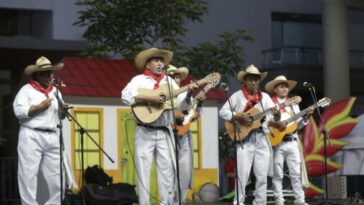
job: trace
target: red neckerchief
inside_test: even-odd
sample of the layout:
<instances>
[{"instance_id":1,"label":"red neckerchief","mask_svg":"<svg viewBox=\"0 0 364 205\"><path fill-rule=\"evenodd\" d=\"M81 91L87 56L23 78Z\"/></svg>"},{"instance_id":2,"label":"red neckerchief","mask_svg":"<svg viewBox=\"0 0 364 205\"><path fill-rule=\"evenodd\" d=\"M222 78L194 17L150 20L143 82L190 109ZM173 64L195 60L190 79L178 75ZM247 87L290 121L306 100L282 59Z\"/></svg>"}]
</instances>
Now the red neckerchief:
<instances>
[{"instance_id":1,"label":"red neckerchief","mask_svg":"<svg viewBox=\"0 0 364 205\"><path fill-rule=\"evenodd\" d=\"M260 91L258 89L258 91L254 93L254 98L251 100L249 96L249 92L247 88L245 87L247 86L243 86L242 91L244 96L248 101L246 105L245 104L244 112L248 110L253 107L253 102L254 104L254 105L260 102L260 101L262 97L262 95Z\"/></svg>"},{"instance_id":2,"label":"red neckerchief","mask_svg":"<svg viewBox=\"0 0 364 205\"><path fill-rule=\"evenodd\" d=\"M45 88L40 84L36 81L34 80L30 80L29 83L32 87L40 92L45 94L47 98L48 96L49 98L48 94L52 91L53 87L54 86L50 83L47 88Z\"/></svg>"},{"instance_id":3,"label":"red neckerchief","mask_svg":"<svg viewBox=\"0 0 364 205\"><path fill-rule=\"evenodd\" d=\"M273 102L277 105L281 104L280 103L278 99L278 96L273 96L275 97L272 97ZM285 112L287 112L284 106L281 110ZM285 101L288 101L288 99L289 98L285 97Z\"/></svg>"},{"instance_id":4,"label":"red neckerchief","mask_svg":"<svg viewBox=\"0 0 364 205\"><path fill-rule=\"evenodd\" d=\"M159 88L160 81L164 78L165 74L165 72L164 72L160 75L159 76L154 73L149 69L144 69L144 73L143 74L152 78L156 81L158 81L154 84L154 88L153 88L154 90Z\"/></svg>"}]
</instances>

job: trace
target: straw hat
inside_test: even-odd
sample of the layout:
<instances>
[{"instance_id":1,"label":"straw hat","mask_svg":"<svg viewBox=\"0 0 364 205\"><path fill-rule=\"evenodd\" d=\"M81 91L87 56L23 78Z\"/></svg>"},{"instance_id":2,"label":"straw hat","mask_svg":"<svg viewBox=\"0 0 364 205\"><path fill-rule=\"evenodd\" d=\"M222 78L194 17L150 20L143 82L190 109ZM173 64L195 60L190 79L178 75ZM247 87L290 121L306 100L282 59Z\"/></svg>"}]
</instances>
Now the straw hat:
<instances>
[{"instance_id":1,"label":"straw hat","mask_svg":"<svg viewBox=\"0 0 364 205\"><path fill-rule=\"evenodd\" d=\"M170 76L175 74L179 74L180 76L181 81L182 81L188 76L189 70L187 67L182 67L178 68L172 65L169 65L167 71L167 75L169 75Z\"/></svg>"},{"instance_id":2,"label":"straw hat","mask_svg":"<svg viewBox=\"0 0 364 205\"><path fill-rule=\"evenodd\" d=\"M248 75L258 75L260 76L260 80L262 80L267 76L267 72L259 72L258 68L257 68L253 65L248 66L244 71L240 71L237 75L237 78L239 82L243 83L244 81L245 76Z\"/></svg>"},{"instance_id":3,"label":"straw hat","mask_svg":"<svg viewBox=\"0 0 364 205\"><path fill-rule=\"evenodd\" d=\"M148 60L149 59L153 57L162 57L164 60L164 64L167 65L169 64L173 56L173 52L166 50L155 48L151 48L142 51L137 54L134 60L136 68L140 70L144 69L144 67L146 63Z\"/></svg>"},{"instance_id":4,"label":"straw hat","mask_svg":"<svg viewBox=\"0 0 364 205\"><path fill-rule=\"evenodd\" d=\"M49 71L53 71L62 69L64 65L63 63L55 64L57 65L52 65L51 63L46 57L42 56L41 57L37 59L35 65L29 65L25 68L24 72L26 76L31 76L33 72Z\"/></svg>"},{"instance_id":5,"label":"straw hat","mask_svg":"<svg viewBox=\"0 0 364 205\"><path fill-rule=\"evenodd\" d=\"M286 80L288 79L284 76L282 75L278 76L274 79L275 80L270 81L265 85L265 89L268 93L273 94L276 86L282 83L286 83L288 86L289 91L290 91L296 86L297 82L298 81L290 80Z\"/></svg>"}]
</instances>

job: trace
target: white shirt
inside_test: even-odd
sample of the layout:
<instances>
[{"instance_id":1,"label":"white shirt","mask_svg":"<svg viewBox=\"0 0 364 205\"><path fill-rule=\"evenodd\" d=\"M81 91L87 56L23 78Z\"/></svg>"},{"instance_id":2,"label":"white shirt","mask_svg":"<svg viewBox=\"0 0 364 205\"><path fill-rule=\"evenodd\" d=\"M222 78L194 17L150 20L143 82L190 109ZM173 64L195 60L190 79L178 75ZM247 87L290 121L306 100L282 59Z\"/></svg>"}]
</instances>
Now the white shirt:
<instances>
[{"instance_id":1,"label":"white shirt","mask_svg":"<svg viewBox=\"0 0 364 205\"><path fill-rule=\"evenodd\" d=\"M301 112L301 111L298 105L296 104L293 105L284 107L284 110L282 107L281 112L282 114L284 111L285 110L289 115L293 116ZM296 120L296 121L298 125L298 129L300 129L304 127L304 126L308 124L308 120L306 121L304 121L302 117L301 117ZM278 102L279 104L285 102L286 100L285 98L281 98L277 97ZM280 119L283 120L287 120L285 119Z\"/></svg>"},{"instance_id":2,"label":"white shirt","mask_svg":"<svg viewBox=\"0 0 364 205\"><path fill-rule=\"evenodd\" d=\"M30 117L29 115L29 110L32 105L36 105L47 99L45 94L33 88L30 84L25 84L20 90L17 94L13 103L13 107L15 115L19 119L19 123L24 126L31 128L36 128L57 130L57 126L59 122L58 113L58 104L57 100L55 96L57 89L53 88L49 94L49 98L53 99L49 108ZM62 95L58 91L60 99L62 99Z\"/></svg>"},{"instance_id":3,"label":"white shirt","mask_svg":"<svg viewBox=\"0 0 364 205\"><path fill-rule=\"evenodd\" d=\"M121 98L122 102L130 106L134 105L135 103L135 97L139 94L138 91L140 89L148 89L153 90L154 86L157 81L150 77L143 74L140 74L131 79L131 80L127 85L122 91L121 94ZM163 115L152 125L158 126L162 126L171 124L172 121L173 123L173 118L171 114L171 112L164 112ZM185 99L187 95L187 92L184 92L179 95L178 95L174 106L178 108L179 108L185 103ZM167 77L168 77L168 81L172 86L175 90L180 88L172 78L166 75L160 82L159 85L160 86L164 84L167 84Z\"/></svg>"},{"instance_id":4,"label":"white shirt","mask_svg":"<svg viewBox=\"0 0 364 205\"><path fill-rule=\"evenodd\" d=\"M231 113L231 112L228 101L223 105L219 112L219 116L228 121L232 120L232 115L238 112L243 112L246 106L246 105L249 101L250 100L246 99L241 89L237 91L229 98L232 107L233 113ZM272 100L268 94L264 92L262 92L261 91L262 95L261 103L257 103L257 104L253 106L258 109L262 112L264 107L264 111L269 109L275 106L274 102ZM272 121L273 119L273 115L269 113L266 116L264 123L262 124L263 130L267 135L269 131L267 127L267 122Z\"/></svg>"}]
</instances>

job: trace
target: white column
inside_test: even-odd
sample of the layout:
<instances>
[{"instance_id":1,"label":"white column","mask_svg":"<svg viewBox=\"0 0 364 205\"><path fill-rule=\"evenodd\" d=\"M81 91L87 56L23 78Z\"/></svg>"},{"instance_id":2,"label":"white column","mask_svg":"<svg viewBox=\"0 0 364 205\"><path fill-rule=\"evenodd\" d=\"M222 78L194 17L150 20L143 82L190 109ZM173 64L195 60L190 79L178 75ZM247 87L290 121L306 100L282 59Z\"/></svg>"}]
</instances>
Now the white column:
<instances>
[{"instance_id":1,"label":"white column","mask_svg":"<svg viewBox=\"0 0 364 205\"><path fill-rule=\"evenodd\" d=\"M322 18L323 22L323 50L324 58L323 62L324 72L324 95L330 97L334 101L336 101L350 96L350 81L349 58L349 53L347 31L347 21L345 0L324 0L324 9Z\"/></svg>"}]
</instances>

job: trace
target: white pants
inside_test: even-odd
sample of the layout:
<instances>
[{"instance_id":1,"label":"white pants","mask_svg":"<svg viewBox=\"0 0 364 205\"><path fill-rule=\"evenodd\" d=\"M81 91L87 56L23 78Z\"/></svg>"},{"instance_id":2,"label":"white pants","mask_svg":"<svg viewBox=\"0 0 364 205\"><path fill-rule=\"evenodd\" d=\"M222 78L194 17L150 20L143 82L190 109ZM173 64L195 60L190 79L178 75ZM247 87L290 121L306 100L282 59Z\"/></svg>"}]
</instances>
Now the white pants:
<instances>
[{"instance_id":1,"label":"white pants","mask_svg":"<svg viewBox=\"0 0 364 205\"><path fill-rule=\"evenodd\" d=\"M273 166L274 174L272 179L273 185L274 194L276 201L276 205L284 205L284 200L282 190L283 173L284 165L284 161L286 160L289 172L291 183L295 198L295 204L304 203L305 199L301 177L301 159L299 151L299 145L297 141L291 141L287 142L283 142L277 146L274 150L274 162Z\"/></svg>"},{"instance_id":2,"label":"white pants","mask_svg":"<svg viewBox=\"0 0 364 205\"><path fill-rule=\"evenodd\" d=\"M18 154L18 182L22 205L37 205L36 197L37 185L38 179L37 179L39 168L40 168L47 183L50 198L46 201L46 205L51 205L60 204L60 171L59 138L56 132L53 133L37 131L32 129L21 126L19 131Z\"/></svg>"},{"instance_id":3,"label":"white pants","mask_svg":"<svg viewBox=\"0 0 364 205\"><path fill-rule=\"evenodd\" d=\"M181 192L181 201L183 202L185 201L187 192L189 188L192 188L193 166L193 150L191 137L189 132L183 136L179 138L179 169L179 176ZM179 204L179 202L178 191L174 198L174 204Z\"/></svg>"},{"instance_id":4,"label":"white pants","mask_svg":"<svg viewBox=\"0 0 364 205\"><path fill-rule=\"evenodd\" d=\"M253 202L254 205L266 205L267 178L270 166L271 154L271 149L266 137L263 133L255 132L248 139L242 146L238 144L237 147L238 156L237 161L239 181L238 185L239 187L239 205L243 205L245 200L245 188L247 184L249 177L251 168L253 167L254 174L256 178L255 191L255 198ZM237 196L235 196L234 203L236 205L237 203Z\"/></svg>"},{"instance_id":5,"label":"white pants","mask_svg":"<svg viewBox=\"0 0 364 205\"><path fill-rule=\"evenodd\" d=\"M170 153L170 146L168 142L169 132L165 130L149 128L144 126L137 126L135 132L135 158L136 166L138 173L138 184L139 200L139 204L146 205L150 205L150 178L151 168L154 156L156 157L157 174L158 180L158 185L160 197L160 204L165 205L172 204L175 190L174 184L175 178L174 168L171 154ZM159 196L151 196L157 198Z\"/></svg>"}]
</instances>

